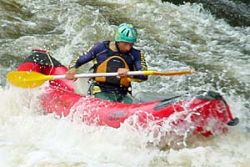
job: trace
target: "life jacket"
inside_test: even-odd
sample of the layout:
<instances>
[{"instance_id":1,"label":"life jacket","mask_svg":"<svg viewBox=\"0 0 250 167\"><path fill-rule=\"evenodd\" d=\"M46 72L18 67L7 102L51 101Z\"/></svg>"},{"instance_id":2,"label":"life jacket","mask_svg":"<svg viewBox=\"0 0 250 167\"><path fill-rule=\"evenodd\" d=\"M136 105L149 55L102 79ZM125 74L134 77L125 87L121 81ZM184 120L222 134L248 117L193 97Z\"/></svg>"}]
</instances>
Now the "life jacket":
<instances>
[{"instance_id":1,"label":"life jacket","mask_svg":"<svg viewBox=\"0 0 250 167\"><path fill-rule=\"evenodd\" d=\"M101 73L116 72L120 68L125 68L129 70L130 70L130 68L125 58L125 55L123 54L112 51L109 47L109 41L104 41L107 43L105 43L108 50L107 56L108 58L102 62L100 63L96 63L94 66L94 72L97 73ZM101 83L105 83L110 85L126 87L129 87L131 83L129 79L126 77L119 78L116 76L112 77L95 77L95 81Z\"/></svg>"}]
</instances>

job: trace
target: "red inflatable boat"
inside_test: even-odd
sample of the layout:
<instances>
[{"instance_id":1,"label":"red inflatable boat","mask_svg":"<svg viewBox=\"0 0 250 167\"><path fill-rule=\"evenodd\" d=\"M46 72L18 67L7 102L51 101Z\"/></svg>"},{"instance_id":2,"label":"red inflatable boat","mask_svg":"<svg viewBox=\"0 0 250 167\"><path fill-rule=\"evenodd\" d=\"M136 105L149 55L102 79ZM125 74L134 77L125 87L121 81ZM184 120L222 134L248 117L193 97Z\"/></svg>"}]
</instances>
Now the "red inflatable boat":
<instances>
[{"instance_id":1,"label":"red inflatable boat","mask_svg":"<svg viewBox=\"0 0 250 167\"><path fill-rule=\"evenodd\" d=\"M136 116L138 121L137 123L145 127L151 122L154 121L159 125L164 121L168 119L174 114L178 115L178 119L169 122L172 126L176 127L184 125L191 122L195 133L201 134L205 136L210 136L215 133L211 130L211 126L216 127L216 124L220 125L224 125L224 128L238 124L238 118L233 118L232 114L228 105L220 94L210 91L204 92L206 91L200 92L192 96L188 95L179 96L161 100L136 104L127 104L116 102L112 102L87 96L83 96L74 92L73 81L65 80L55 80L53 81L49 81L49 85L41 97L41 103L46 113L54 113L59 116L67 116L76 117L84 122L88 124L103 125L118 128L127 119L132 116ZM35 62L33 57L32 59L28 59L17 68L18 71L34 71L49 75L55 75L64 74L68 69L55 60L53 66L39 62Z\"/></svg>"}]
</instances>

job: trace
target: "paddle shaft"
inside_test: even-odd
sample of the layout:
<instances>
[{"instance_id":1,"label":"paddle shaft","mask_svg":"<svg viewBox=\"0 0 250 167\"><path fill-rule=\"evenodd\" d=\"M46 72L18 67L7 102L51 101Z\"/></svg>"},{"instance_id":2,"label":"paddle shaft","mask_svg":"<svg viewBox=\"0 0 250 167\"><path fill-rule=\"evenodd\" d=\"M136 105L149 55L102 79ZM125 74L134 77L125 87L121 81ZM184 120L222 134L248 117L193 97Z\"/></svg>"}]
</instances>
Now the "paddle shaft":
<instances>
[{"instance_id":1,"label":"paddle shaft","mask_svg":"<svg viewBox=\"0 0 250 167\"><path fill-rule=\"evenodd\" d=\"M103 76L107 77L118 76L118 73L117 72L113 72L111 73L89 73L77 74L73 77L78 78L84 78L99 77L105 77ZM137 75L143 75L143 72L139 71L135 71L131 72L128 72L129 77L130 76ZM64 75L53 75L53 79L63 79L67 77Z\"/></svg>"},{"instance_id":2,"label":"paddle shaft","mask_svg":"<svg viewBox=\"0 0 250 167\"><path fill-rule=\"evenodd\" d=\"M43 84L45 81L59 79L66 79L66 75L47 75L36 72L22 71L12 71L7 74L7 78L9 82L18 87L27 88L34 88ZM127 74L128 76L145 75L166 76L183 75L194 73L193 72L193 70L184 70L180 71L171 71L167 72L151 71L129 71ZM119 72L112 72L110 73L89 73L77 74L73 77L76 78L84 78L103 77L110 77L119 76Z\"/></svg>"},{"instance_id":3,"label":"paddle shaft","mask_svg":"<svg viewBox=\"0 0 250 167\"><path fill-rule=\"evenodd\" d=\"M167 72L149 71L129 71L127 75L129 76L144 75L159 75L166 76L179 75L190 74L194 71L190 70L185 70L181 71L177 71ZM106 77L119 76L118 72L113 72L109 73L89 73L77 74L73 77L78 78L83 78L100 77ZM53 79L64 79L67 77L64 75L53 75Z\"/></svg>"}]
</instances>

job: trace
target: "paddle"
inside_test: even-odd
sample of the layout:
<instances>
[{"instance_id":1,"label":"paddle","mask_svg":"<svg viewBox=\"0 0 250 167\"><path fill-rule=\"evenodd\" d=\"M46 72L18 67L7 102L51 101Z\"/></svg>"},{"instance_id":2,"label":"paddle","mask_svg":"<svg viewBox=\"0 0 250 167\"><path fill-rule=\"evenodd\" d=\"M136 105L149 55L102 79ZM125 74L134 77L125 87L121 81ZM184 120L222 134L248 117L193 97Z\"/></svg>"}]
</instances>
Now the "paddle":
<instances>
[{"instance_id":1,"label":"paddle","mask_svg":"<svg viewBox=\"0 0 250 167\"><path fill-rule=\"evenodd\" d=\"M12 71L7 74L7 80L12 84L18 87L25 88L34 88L39 86L43 84L45 81L59 79L65 79L65 75L45 75L37 72L23 71ZM150 75L165 76L184 75L193 73L193 70L182 70L180 71L171 71L167 72L151 71L132 71L128 72L128 76L145 75ZM76 73L75 78L84 78L99 77L118 76L118 72L113 72L111 73L89 73L77 74Z\"/></svg>"}]
</instances>

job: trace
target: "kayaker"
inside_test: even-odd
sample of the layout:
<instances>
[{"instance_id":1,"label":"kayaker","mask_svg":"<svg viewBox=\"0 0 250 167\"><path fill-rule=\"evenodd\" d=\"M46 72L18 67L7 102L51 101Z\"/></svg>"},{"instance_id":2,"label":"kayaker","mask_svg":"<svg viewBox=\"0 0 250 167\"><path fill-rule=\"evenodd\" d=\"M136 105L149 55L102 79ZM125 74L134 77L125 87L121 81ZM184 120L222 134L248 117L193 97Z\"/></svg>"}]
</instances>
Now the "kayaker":
<instances>
[{"instance_id":1,"label":"kayaker","mask_svg":"<svg viewBox=\"0 0 250 167\"><path fill-rule=\"evenodd\" d=\"M79 57L76 62L69 70L66 74L66 79L74 79L74 75L77 73L77 69L82 65L87 63L92 60L95 60L96 62L93 67L94 73L104 72L102 73L111 72L118 72L119 76L117 77L97 77L93 78L93 83L91 84L89 93L94 96L98 98L114 101L128 103L132 103L133 101L131 95L131 80L139 82L147 80L147 76L142 75L138 76L134 76L133 78L127 76L128 71L134 71L147 70L146 62L143 54L141 51L134 48L134 44L137 40L137 32L133 25L125 23L123 23L119 26L115 36L115 41L106 41L100 42L96 44L85 54Z\"/></svg>"}]
</instances>

